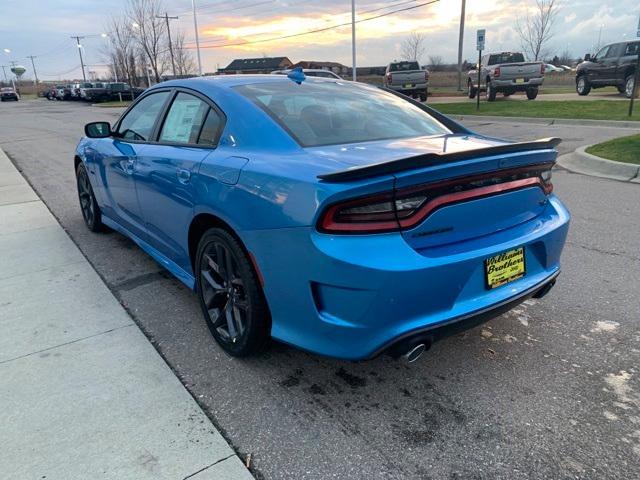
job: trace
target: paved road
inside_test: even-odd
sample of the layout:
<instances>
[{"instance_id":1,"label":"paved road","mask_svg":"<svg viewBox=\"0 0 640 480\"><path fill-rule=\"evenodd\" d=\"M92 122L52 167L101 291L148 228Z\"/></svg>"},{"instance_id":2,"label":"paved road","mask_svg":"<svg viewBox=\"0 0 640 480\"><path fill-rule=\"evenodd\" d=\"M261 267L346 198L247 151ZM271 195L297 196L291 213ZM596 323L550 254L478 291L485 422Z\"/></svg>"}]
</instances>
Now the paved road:
<instances>
[{"instance_id":1,"label":"paved road","mask_svg":"<svg viewBox=\"0 0 640 480\"><path fill-rule=\"evenodd\" d=\"M186 385L242 455L250 453L257 475L269 479L444 479L524 479L529 478L632 479L640 473L640 255L639 186L556 171L554 184L574 215L564 259L564 270L556 289L542 301L531 301L482 327L439 343L419 363L409 366L383 357L359 364L321 358L277 344L259 359L231 360L212 343L193 294L157 266L131 242L118 234L91 235L84 227L76 202L71 153L85 121L114 118L119 112L76 104L35 101L0 106L0 145L11 156L77 244ZM625 133L622 129L478 122L470 125L478 131L518 139L555 135L566 138L563 151Z\"/></svg>"},{"instance_id":2,"label":"paved road","mask_svg":"<svg viewBox=\"0 0 640 480\"><path fill-rule=\"evenodd\" d=\"M588 101L599 100L622 101L629 101L624 95L613 92L601 92L593 91L589 96L580 96L575 93L545 94L540 94L536 100L551 101ZM428 98L428 103L446 103L469 102L476 102L476 99L470 99L466 96L450 96L444 97L432 96ZM525 93L518 93L506 98L499 94L496 101L527 101ZM485 101L484 93L481 96L481 102Z\"/></svg>"}]
</instances>

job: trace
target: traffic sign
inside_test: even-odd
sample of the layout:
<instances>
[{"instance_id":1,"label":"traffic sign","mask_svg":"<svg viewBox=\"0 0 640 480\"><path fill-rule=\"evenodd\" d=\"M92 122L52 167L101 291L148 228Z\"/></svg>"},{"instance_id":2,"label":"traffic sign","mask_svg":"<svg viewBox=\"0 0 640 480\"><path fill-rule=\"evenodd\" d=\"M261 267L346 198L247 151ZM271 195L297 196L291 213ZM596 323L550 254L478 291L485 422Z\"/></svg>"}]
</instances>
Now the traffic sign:
<instances>
[{"instance_id":1,"label":"traffic sign","mask_svg":"<svg viewBox=\"0 0 640 480\"><path fill-rule=\"evenodd\" d=\"M486 30L484 29L479 29L481 30L477 30L477 50L480 51L484 50L485 44L485 36ZM640 30L640 25L639 28Z\"/></svg>"}]
</instances>

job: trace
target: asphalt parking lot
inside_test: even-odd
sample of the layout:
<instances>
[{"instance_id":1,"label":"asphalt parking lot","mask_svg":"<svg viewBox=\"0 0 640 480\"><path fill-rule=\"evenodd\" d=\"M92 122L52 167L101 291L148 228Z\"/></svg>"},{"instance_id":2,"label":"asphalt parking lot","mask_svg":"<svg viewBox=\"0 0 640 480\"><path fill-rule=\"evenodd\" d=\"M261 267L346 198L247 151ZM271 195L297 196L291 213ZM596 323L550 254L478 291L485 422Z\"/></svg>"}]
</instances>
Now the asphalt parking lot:
<instances>
[{"instance_id":1,"label":"asphalt parking lot","mask_svg":"<svg viewBox=\"0 0 640 480\"><path fill-rule=\"evenodd\" d=\"M563 272L556 287L545 299L529 302L485 325L437 344L417 363L410 366L382 357L361 364L325 359L277 344L259 358L239 360L228 357L211 341L195 296L127 239L115 233L92 235L85 227L78 207L73 168L73 150L86 121L116 119L120 110L34 99L0 106L0 147L8 154L114 293L242 457L250 453L256 477L270 479L444 479L571 479L638 479L640 468L640 227L640 186L557 171L554 175L554 187L574 216L564 256ZM562 154L583 145L634 132L615 128L505 122L474 121L467 124L479 132L518 140L555 136L563 138Z\"/></svg>"}]
</instances>

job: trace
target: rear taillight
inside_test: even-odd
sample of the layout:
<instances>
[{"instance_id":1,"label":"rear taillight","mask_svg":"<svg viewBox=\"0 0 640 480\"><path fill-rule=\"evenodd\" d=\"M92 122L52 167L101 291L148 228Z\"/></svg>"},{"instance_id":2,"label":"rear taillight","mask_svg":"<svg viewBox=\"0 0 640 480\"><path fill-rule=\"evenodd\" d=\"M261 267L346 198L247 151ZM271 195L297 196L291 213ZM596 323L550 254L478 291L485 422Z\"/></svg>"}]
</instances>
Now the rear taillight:
<instances>
[{"instance_id":1,"label":"rear taillight","mask_svg":"<svg viewBox=\"0 0 640 480\"><path fill-rule=\"evenodd\" d=\"M524 168L504 170L396 190L392 192L363 197L334 204L328 207L320 217L318 224L319 231L327 233L361 234L366 233L380 233L410 229L414 227L438 209L448 205L531 187L539 186L548 196L553 190L551 169L554 164L544 164Z\"/></svg>"},{"instance_id":2,"label":"rear taillight","mask_svg":"<svg viewBox=\"0 0 640 480\"><path fill-rule=\"evenodd\" d=\"M545 64L543 63L540 68L540 73L544 75L545 73Z\"/></svg>"},{"instance_id":3,"label":"rear taillight","mask_svg":"<svg viewBox=\"0 0 640 480\"><path fill-rule=\"evenodd\" d=\"M393 79L392 75L393 74L389 73L387 75L387 81L388 83L392 83Z\"/></svg>"},{"instance_id":4,"label":"rear taillight","mask_svg":"<svg viewBox=\"0 0 640 480\"><path fill-rule=\"evenodd\" d=\"M501 73L501 71L500 67L496 67L494 70L494 77L500 77Z\"/></svg>"},{"instance_id":5,"label":"rear taillight","mask_svg":"<svg viewBox=\"0 0 640 480\"><path fill-rule=\"evenodd\" d=\"M429 78L429 72L427 71L425 71L425 81L428 82Z\"/></svg>"}]
</instances>

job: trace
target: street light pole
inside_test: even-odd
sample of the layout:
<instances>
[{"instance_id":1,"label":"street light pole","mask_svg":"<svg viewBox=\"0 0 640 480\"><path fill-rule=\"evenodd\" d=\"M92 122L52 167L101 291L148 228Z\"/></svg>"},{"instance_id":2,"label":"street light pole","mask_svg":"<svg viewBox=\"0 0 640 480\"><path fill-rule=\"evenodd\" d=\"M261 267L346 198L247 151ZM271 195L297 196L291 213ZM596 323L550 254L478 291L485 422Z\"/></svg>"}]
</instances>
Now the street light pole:
<instances>
[{"instance_id":1,"label":"street light pole","mask_svg":"<svg viewBox=\"0 0 640 480\"><path fill-rule=\"evenodd\" d=\"M196 5L195 0L192 0L193 15L196 45L198 66L199 75L202 76L202 67L200 49L198 27L196 9Z\"/></svg>"},{"instance_id":2,"label":"street light pole","mask_svg":"<svg viewBox=\"0 0 640 480\"><path fill-rule=\"evenodd\" d=\"M82 36L71 36L72 39L75 38L77 43L77 46L79 54L81 65L83 77L84 82L86 82L86 78L84 64L82 54L82 46L80 43L80 39L81 39L85 38Z\"/></svg>"},{"instance_id":3,"label":"street light pole","mask_svg":"<svg viewBox=\"0 0 640 480\"><path fill-rule=\"evenodd\" d=\"M177 19L180 17L176 16L169 17L166 11L164 16L156 16L156 18L161 18L165 19L167 29L169 46L170 56L172 64L173 75L176 79L176 68L175 64L173 48L172 44L170 28L169 19Z\"/></svg>"},{"instance_id":4,"label":"street light pole","mask_svg":"<svg viewBox=\"0 0 640 480\"><path fill-rule=\"evenodd\" d=\"M34 86L37 87L38 80L37 73L34 61L35 56L31 55L26 58L30 58L32 65L34 73Z\"/></svg>"},{"instance_id":5,"label":"street light pole","mask_svg":"<svg viewBox=\"0 0 640 480\"><path fill-rule=\"evenodd\" d=\"M351 0L352 8L352 80L355 82L357 79L356 50L356 17L355 4L355 0Z\"/></svg>"},{"instance_id":6,"label":"street light pole","mask_svg":"<svg viewBox=\"0 0 640 480\"><path fill-rule=\"evenodd\" d=\"M466 0L462 0L459 33L458 58L458 91L462 91L462 66L463 46L464 32L465 24L465 20Z\"/></svg>"}]
</instances>

